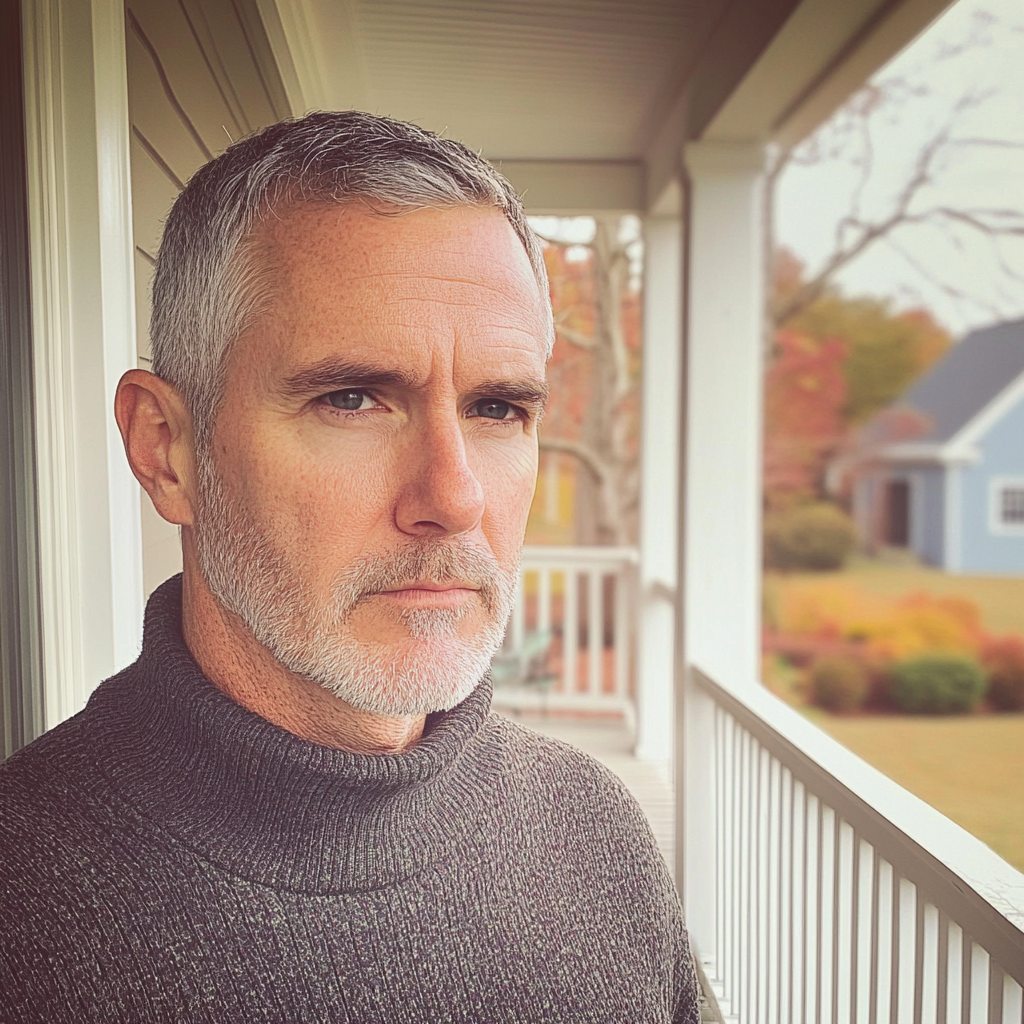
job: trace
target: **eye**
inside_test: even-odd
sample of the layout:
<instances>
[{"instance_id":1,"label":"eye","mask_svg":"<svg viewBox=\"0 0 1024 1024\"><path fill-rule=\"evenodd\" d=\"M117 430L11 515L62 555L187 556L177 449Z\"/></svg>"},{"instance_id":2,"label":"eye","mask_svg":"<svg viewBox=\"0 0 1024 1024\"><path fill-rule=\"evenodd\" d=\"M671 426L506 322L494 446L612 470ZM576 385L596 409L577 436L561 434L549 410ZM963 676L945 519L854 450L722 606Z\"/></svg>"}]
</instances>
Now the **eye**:
<instances>
[{"instance_id":1,"label":"eye","mask_svg":"<svg viewBox=\"0 0 1024 1024\"><path fill-rule=\"evenodd\" d=\"M356 411L371 408L376 404L366 391L357 389L345 389L332 392L324 396L324 400L334 408L347 411Z\"/></svg>"},{"instance_id":2,"label":"eye","mask_svg":"<svg viewBox=\"0 0 1024 1024\"><path fill-rule=\"evenodd\" d=\"M509 418L510 413L514 415L516 411L512 405L506 401L495 399L481 399L470 408L470 415L497 420L505 420Z\"/></svg>"}]
</instances>

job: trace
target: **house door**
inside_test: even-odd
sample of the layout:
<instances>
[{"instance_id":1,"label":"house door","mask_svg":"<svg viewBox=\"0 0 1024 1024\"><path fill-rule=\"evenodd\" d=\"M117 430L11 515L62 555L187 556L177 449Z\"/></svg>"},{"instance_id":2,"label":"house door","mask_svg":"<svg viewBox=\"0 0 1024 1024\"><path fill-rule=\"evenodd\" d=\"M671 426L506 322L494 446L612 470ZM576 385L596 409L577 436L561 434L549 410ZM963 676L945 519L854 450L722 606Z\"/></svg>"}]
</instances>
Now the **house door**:
<instances>
[{"instance_id":1,"label":"house door","mask_svg":"<svg viewBox=\"0 0 1024 1024\"><path fill-rule=\"evenodd\" d=\"M897 547L908 547L910 539L910 485L908 480L890 480L886 482L885 499L885 544Z\"/></svg>"}]
</instances>

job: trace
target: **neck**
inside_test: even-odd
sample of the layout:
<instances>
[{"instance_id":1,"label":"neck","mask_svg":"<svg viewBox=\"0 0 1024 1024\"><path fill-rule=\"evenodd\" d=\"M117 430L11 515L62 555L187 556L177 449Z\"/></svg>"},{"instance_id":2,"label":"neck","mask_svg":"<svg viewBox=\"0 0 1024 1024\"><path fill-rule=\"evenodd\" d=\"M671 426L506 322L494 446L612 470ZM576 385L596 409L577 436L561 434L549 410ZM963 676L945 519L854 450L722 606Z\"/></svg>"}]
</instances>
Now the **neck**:
<instances>
[{"instance_id":1,"label":"neck","mask_svg":"<svg viewBox=\"0 0 1024 1024\"><path fill-rule=\"evenodd\" d=\"M225 609L209 590L199 568L187 526L183 531L183 634L189 650L206 677L226 695L263 718L309 742L360 754L398 754L412 747L422 735L426 715L384 716L360 711L330 693L319 684L287 670L258 642L240 619Z\"/></svg>"}]
</instances>

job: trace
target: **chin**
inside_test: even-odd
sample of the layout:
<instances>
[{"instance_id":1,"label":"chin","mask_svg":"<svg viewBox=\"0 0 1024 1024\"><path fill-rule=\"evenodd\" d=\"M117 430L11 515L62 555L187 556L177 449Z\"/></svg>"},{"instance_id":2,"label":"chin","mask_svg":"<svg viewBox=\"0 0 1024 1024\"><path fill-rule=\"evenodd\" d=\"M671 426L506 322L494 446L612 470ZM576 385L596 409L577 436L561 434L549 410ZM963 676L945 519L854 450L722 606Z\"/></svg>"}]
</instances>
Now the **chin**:
<instances>
[{"instance_id":1,"label":"chin","mask_svg":"<svg viewBox=\"0 0 1024 1024\"><path fill-rule=\"evenodd\" d=\"M371 714L387 716L410 716L448 710L465 700L487 673L493 653L490 643L484 648L478 644L449 637L444 639L410 639L394 644L344 642L335 648L329 665L305 666L301 673L317 682L334 695L356 709Z\"/></svg>"}]
</instances>

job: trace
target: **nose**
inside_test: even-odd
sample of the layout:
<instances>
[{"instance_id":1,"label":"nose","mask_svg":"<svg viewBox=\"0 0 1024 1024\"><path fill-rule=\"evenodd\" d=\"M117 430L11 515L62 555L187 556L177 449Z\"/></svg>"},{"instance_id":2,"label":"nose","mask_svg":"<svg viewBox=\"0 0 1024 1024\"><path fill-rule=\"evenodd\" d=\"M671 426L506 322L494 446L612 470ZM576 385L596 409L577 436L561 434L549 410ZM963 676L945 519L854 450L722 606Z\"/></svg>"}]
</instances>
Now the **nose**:
<instances>
[{"instance_id":1,"label":"nose","mask_svg":"<svg viewBox=\"0 0 1024 1024\"><path fill-rule=\"evenodd\" d=\"M470 532L480 523L484 509L484 493L480 482L468 462L466 444L457 411L427 414L404 448L400 475L402 482L394 517L398 529L411 536L448 536Z\"/></svg>"}]
</instances>

